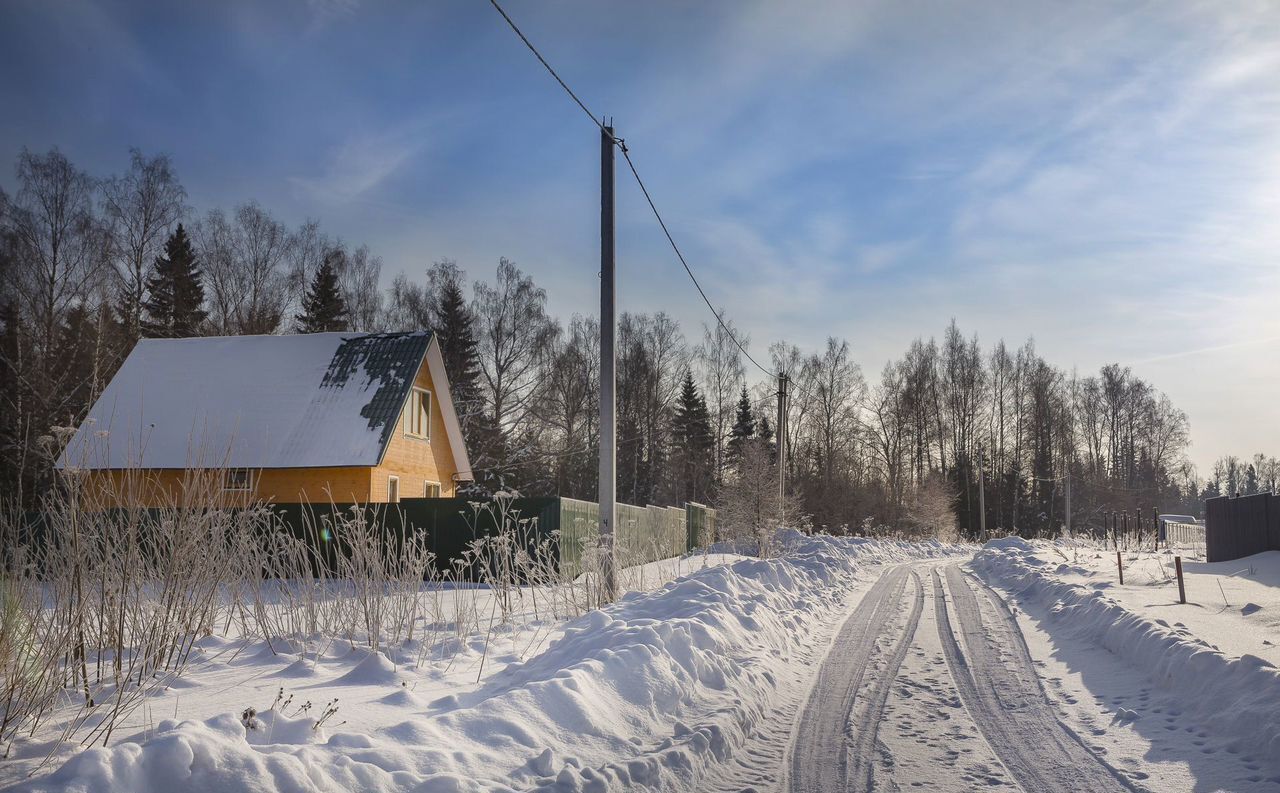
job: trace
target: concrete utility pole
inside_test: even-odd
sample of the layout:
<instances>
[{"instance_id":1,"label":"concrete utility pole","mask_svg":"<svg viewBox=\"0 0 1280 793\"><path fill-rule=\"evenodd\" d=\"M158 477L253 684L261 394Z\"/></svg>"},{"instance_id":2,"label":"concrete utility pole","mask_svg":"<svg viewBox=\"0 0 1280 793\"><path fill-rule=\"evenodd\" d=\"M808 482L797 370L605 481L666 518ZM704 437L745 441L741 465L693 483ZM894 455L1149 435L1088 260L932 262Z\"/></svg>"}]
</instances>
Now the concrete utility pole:
<instances>
[{"instance_id":1,"label":"concrete utility pole","mask_svg":"<svg viewBox=\"0 0 1280 793\"><path fill-rule=\"evenodd\" d=\"M612 126L603 126L601 133L601 260L600 369L599 430L600 436L598 492L599 508L599 542L602 561L602 597L608 601L614 600L617 594L615 537L616 439L615 392L616 367L615 356L615 272L614 135Z\"/></svg>"},{"instance_id":2,"label":"concrete utility pole","mask_svg":"<svg viewBox=\"0 0 1280 793\"><path fill-rule=\"evenodd\" d=\"M985 460L984 455L980 452L979 468L980 488L980 526L981 538L984 542L986 538L985 494Z\"/></svg>"},{"instance_id":3,"label":"concrete utility pole","mask_svg":"<svg viewBox=\"0 0 1280 793\"><path fill-rule=\"evenodd\" d=\"M779 478L779 519L785 518L786 482L787 445L787 420L788 376L783 373L778 375L778 394L776 426L776 433L778 441L778 457L777 461Z\"/></svg>"},{"instance_id":4,"label":"concrete utility pole","mask_svg":"<svg viewBox=\"0 0 1280 793\"><path fill-rule=\"evenodd\" d=\"M1065 477L1065 533L1070 536L1071 528L1071 521L1072 517L1071 508L1072 482L1069 470Z\"/></svg>"}]
</instances>

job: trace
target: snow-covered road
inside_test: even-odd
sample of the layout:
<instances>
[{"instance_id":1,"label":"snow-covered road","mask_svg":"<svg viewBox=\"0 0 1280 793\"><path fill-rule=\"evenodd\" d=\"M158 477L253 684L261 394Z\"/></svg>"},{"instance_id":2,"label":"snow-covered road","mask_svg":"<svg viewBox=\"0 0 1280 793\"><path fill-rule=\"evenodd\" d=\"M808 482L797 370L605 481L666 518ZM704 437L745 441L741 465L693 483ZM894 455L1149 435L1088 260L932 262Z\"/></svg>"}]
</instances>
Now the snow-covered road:
<instances>
[{"instance_id":1,"label":"snow-covered road","mask_svg":"<svg viewBox=\"0 0 1280 793\"><path fill-rule=\"evenodd\" d=\"M1045 693L1023 637L1002 599L953 564L922 562L889 567L845 621L820 668L794 732L787 789L800 793L907 789L962 790L1020 787L1024 791L1122 791L1136 789L1057 718Z\"/></svg>"}]
</instances>

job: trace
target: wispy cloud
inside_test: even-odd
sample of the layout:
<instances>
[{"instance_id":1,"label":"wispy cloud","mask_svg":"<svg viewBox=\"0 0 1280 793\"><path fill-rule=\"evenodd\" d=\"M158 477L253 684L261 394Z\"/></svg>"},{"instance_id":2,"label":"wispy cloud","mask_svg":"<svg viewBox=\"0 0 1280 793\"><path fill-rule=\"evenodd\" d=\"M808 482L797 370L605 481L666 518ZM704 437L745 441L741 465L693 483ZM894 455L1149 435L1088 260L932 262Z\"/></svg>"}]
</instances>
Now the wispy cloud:
<instances>
[{"instance_id":1,"label":"wispy cloud","mask_svg":"<svg viewBox=\"0 0 1280 793\"><path fill-rule=\"evenodd\" d=\"M331 205L340 205L368 198L391 178L412 168L415 160L432 144L432 124L428 121L414 121L386 130L353 133L326 154L323 168L315 175L291 177L291 183L309 199Z\"/></svg>"}]
</instances>

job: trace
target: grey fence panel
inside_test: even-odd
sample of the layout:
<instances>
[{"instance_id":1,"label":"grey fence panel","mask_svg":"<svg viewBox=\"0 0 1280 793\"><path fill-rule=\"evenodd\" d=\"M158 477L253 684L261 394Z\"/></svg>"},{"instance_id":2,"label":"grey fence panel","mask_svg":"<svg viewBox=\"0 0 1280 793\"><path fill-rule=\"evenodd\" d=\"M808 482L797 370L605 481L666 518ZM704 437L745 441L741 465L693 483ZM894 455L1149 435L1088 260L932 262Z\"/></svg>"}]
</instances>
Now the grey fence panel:
<instances>
[{"instance_id":1,"label":"grey fence panel","mask_svg":"<svg viewBox=\"0 0 1280 793\"><path fill-rule=\"evenodd\" d=\"M1280 495L1272 495L1268 507L1268 519L1267 532L1268 548L1275 550L1280 550Z\"/></svg>"},{"instance_id":2,"label":"grey fence panel","mask_svg":"<svg viewBox=\"0 0 1280 793\"><path fill-rule=\"evenodd\" d=\"M1280 543L1273 543L1270 539L1280 533L1271 530L1273 506L1276 497L1270 493L1236 497L1223 496L1206 500L1206 557L1209 562L1227 561L1270 550L1280 550Z\"/></svg>"}]
</instances>

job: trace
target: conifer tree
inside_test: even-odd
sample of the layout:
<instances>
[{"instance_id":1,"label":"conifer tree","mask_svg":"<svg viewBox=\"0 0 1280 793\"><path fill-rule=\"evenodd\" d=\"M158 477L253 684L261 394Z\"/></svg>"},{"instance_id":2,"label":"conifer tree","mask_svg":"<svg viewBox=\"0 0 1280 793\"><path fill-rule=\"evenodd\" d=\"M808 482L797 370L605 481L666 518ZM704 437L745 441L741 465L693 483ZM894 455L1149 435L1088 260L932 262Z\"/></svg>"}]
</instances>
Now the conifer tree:
<instances>
[{"instance_id":1,"label":"conifer tree","mask_svg":"<svg viewBox=\"0 0 1280 793\"><path fill-rule=\"evenodd\" d=\"M461 287L459 270L459 278L442 278L432 312L433 331L439 336L442 356L449 379L453 400L465 433L473 417L481 411L479 381L479 361L473 326L474 320L468 307Z\"/></svg>"},{"instance_id":2,"label":"conifer tree","mask_svg":"<svg viewBox=\"0 0 1280 793\"><path fill-rule=\"evenodd\" d=\"M347 308L338 283L338 275L333 263L335 257L334 253L329 253L325 258L316 272L302 303L303 313L295 316L298 333L314 333L344 331L349 329Z\"/></svg>"},{"instance_id":3,"label":"conifer tree","mask_svg":"<svg viewBox=\"0 0 1280 793\"><path fill-rule=\"evenodd\" d=\"M777 459L777 448L774 442L775 434L767 415L761 413L757 432L757 437L759 441L768 451L769 457L771 463L776 463Z\"/></svg>"},{"instance_id":4,"label":"conifer tree","mask_svg":"<svg viewBox=\"0 0 1280 793\"><path fill-rule=\"evenodd\" d=\"M672 425L673 466L677 480L676 491L683 500L709 504L713 496L714 456L714 443L709 412L705 400L698 391L691 374L687 371L676 404Z\"/></svg>"},{"instance_id":5,"label":"conifer tree","mask_svg":"<svg viewBox=\"0 0 1280 793\"><path fill-rule=\"evenodd\" d=\"M146 316L143 326L144 334L151 337L180 338L196 335L208 313L203 309L204 293L201 273L190 238L180 223L166 241L164 255L155 260L154 272L147 281L148 296L143 306Z\"/></svg>"},{"instance_id":6,"label":"conifer tree","mask_svg":"<svg viewBox=\"0 0 1280 793\"><path fill-rule=\"evenodd\" d=\"M732 427L728 444L730 458L735 461L741 460L744 446L747 440L755 436L755 421L748 393L744 385L741 391L740 399L737 408L735 421Z\"/></svg>"}]
</instances>

